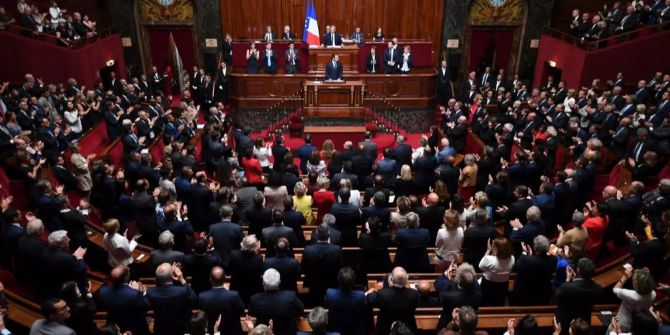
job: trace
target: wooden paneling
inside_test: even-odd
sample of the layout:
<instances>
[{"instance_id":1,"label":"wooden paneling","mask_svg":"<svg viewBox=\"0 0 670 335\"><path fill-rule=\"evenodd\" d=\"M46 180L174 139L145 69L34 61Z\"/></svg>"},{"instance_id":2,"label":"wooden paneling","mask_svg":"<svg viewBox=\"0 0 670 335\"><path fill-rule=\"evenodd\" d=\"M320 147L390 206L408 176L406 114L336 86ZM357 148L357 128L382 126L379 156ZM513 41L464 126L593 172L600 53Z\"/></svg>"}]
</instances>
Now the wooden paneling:
<instances>
[{"instance_id":1,"label":"wooden paneling","mask_svg":"<svg viewBox=\"0 0 670 335\"><path fill-rule=\"evenodd\" d=\"M368 74L359 74L346 76L345 80L351 81L358 80L364 81L366 90L377 96L385 98L398 107L428 108L433 106L435 96L436 72L432 69L431 72L402 75L398 74L390 75ZM305 80L315 80L313 75L301 74L292 76L259 74L251 75L233 72L231 76L230 87L230 97L234 106L238 107L261 108L269 107L277 102L278 98L287 97L301 90Z\"/></svg>"},{"instance_id":2,"label":"wooden paneling","mask_svg":"<svg viewBox=\"0 0 670 335\"><path fill-rule=\"evenodd\" d=\"M320 32L322 35L326 25L336 24L338 32L344 35L351 34L356 26L360 26L368 40L375 32L377 27L381 27L388 38L395 37L402 39L431 39L434 43L434 59L437 59L441 42L443 22L444 0L315 0L316 9ZM261 39L267 25L271 25L276 33L282 33L284 25L290 25L298 39L302 39L305 11L307 1L303 0L220 0L222 27L224 33L230 33L234 39Z\"/></svg>"}]
</instances>

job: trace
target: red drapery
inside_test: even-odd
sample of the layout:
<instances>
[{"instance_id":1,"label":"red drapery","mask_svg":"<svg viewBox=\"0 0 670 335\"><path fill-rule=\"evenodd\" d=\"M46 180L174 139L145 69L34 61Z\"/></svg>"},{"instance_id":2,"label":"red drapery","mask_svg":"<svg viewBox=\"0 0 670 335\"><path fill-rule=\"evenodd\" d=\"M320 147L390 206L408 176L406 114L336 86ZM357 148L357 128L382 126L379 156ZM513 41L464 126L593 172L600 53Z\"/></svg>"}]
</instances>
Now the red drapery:
<instances>
[{"instance_id":1,"label":"red drapery","mask_svg":"<svg viewBox=\"0 0 670 335\"><path fill-rule=\"evenodd\" d=\"M195 64L193 39L192 34L192 30L187 28L173 27L168 28L156 27L148 28L151 53L153 63L161 72L166 68L168 60L169 36L171 32L175 42L179 51L182 61L184 65L184 69L190 73L192 68Z\"/></svg>"},{"instance_id":2,"label":"red drapery","mask_svg":"<svg viewBox=\"0 0 670 335\"><path fill-rule=\"evenodd\" d=\"M498 69L502 68L506 68L510 60L514 33L512 30L503 30L499 31L494 31L494 40L496 52L496 66Z\"/></svg>"},{"instance_id":3,"label":"red drapery","mask_svg":"<svg viewBox=\"0 0 670 335\"><path fill-rule=\"evenodd\" d=\"M479 66L480 62L482 61L486 54L486 52L490 45L493 41L493 31L489 30L472 30L471 35L470 42L470 46L469 65L470 69L474 69Z\"/></svg>"}]
</instances>

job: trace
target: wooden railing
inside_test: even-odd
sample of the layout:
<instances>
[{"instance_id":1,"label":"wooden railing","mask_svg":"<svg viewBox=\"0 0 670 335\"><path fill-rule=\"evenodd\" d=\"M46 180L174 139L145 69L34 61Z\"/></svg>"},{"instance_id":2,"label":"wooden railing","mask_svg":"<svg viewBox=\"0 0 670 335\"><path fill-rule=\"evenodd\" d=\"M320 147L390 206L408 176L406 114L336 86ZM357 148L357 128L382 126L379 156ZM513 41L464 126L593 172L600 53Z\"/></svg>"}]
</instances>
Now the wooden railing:
<instances>
[{"instance_id":1,"label":"wooden railing","mask_svg":"<svg viewBox=\"0 0 670 335\"><path fill-rule=\"evenodd\" d=\"M90 37L85 36L73 41L67 41L51 34L31 30L23 27L19 23L16 22L5 25L5 31L22 35L29 38L42 41L54 45L58 45L72 49L76 49L84 47L96 42L100 39L111 36L115 31L114 27L109 27L97 30L95 35Z\"/></svg>"},{"instance_id":2,"label":"wooden railing","mask_svg":"<svg viewBox=\"0 0 670 335\"><path fill-rule=\"evenodd\" d=\"M670 21L654 25L644 25L631 31L611 36L603 39L593 40L583 40L581 37L572 35L567 32L549 27L544 28L544 34L551 36L578 47L587 51L591 51L614 45L632 40L641 33L654 33L665 29L670 26Z\"/></svg>"}]
</instances>

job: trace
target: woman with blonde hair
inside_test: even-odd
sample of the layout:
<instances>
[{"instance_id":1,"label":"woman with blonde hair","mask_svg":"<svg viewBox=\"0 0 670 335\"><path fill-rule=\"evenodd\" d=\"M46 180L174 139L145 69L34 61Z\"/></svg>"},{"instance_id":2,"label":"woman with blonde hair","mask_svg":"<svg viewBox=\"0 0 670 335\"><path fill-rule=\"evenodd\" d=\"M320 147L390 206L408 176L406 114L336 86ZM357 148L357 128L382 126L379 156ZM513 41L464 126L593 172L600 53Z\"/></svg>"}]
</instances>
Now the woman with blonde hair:
<instances>
[{"instance_id":1,"label":"woman with blonde hair","mask_svg":"<svg viewBox=\"0 0 670 335\"><path fill-rule=\"evenodd\" d=\"M406 164L401 167L399 176L396 180L396 184L395 195L399 197L400 196L408 196L413 194L414 188L414 180L411 169L409 165Z\"/></svg>"},{"instance_id":2,"label":"woman with blonde hair","mask_svg":"<svg viewBox=\"0 0 670 335\"><path fill-rule=\"evenodd\" d=\"M496 237L493 241L489 240L487 251L480 261L478 266L483 273L481 285L483 299L482 306L503 306L507 297L510 274L514 265L515 261L513 254L514 251L512 245L508 239L504 237Z\"/></svg>"},{"instance_id":3,"label":"woman with blonde hair","mask_svg":"<svg viewBox=\"0 0 670 335\"><path fill-rule=\"evenodd\" d=\"M108 263L112 268L120 265L127 266L133 263L132 253L138 244L137 241L142 235L136 234L130 241L127 237L127 229L122 236L118 232L120 225L118 219L109 219L103 223L103 228L105 231L103 238L103 243L108 255Z\"/></svg>"},{"instance_id":4,"label":"woman with blonde hair","mask_svg":"<svg viewBox=\"0 0 670 335\"><path fill-rule=\"evenodd\" d=\"M473 193L476 183L478 168L476 164L476 157L471 154L466 154L464 160L466 166L461 170L460 175L458 181L459 189L459 193L463 199L470 199Z\"/></svg>"},{"instance_id":5,"label":"woman with blonde hair","mask_svg":"<svg viewBox=\"0 0 670 335\"><path fill-rule=\"evenodd\" d=\"M438 270L443 270L448 264L456 260L460 252L464 236L464 231L459 222L459 213L451 209L444 212L443 223L437 234L435 245L437 249L436 255L438 259Z\"/></svg>"},{"instance_id":6,"label":"woman with blonde hair","mask_svg":"<svg viewBox=\"0 0 670 335\"><path fill-rule=\"evenodd\" d=\"M322 145L322 149L320 153L320 156L322 160L329 160L331 159L334 152L336 152L333 141L330 139L325 139Z\"/></svg>"},{"instance_id":7,"label":"woman with blonde hair","mask_svg":"<svg viewBox=\"0 0 670 335\"><path fill-rule=\"evenodd\" d=\"M310 225L314 224L314 218L312 210L313 201L312 196L307 195L307 186L302 182L297 182L294 188L294 194L293 198L295 210L303 215L306 221L306 225Z\"/></svg>"}]
</instances>

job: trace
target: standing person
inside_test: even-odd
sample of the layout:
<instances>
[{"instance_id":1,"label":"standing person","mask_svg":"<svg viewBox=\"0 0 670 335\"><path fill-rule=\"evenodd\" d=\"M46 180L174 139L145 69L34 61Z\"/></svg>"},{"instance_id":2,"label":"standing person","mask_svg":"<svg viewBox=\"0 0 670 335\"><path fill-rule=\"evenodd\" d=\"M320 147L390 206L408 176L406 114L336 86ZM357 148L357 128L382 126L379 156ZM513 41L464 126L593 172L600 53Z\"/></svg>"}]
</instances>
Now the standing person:
<instances>
[{"instance_id":1,"label":"standing person","mask_svg":"<svg viewBox=\"0 0 670 335\"><path fill-rule=\"evenodd\" d=\"M260 52L256 47L254 42L252 42L249 49L246 50L247 69L247 73L251 74L255 74L259 73Z\"/></svg>"},{"instance_id":2,"label":"standing person","mask_svg":"<svg viewBox=\"0 0 670 335\"><path fill-rule=\"evenodd\" d=\"M156 334L175 335L181 335L186 333L190 318L192 309L196 303L197 297L195 293L187 283L180 268L175 265L167 263L162 263L156 270L156 287L149 289L146 296L155 314L154 330Z\"/></svg>"},{"instance_id":3,"label":"standing person","mask_svg":"<svg viewBox=\"0 0 670 335\"><path fill-rule=\"evenodd\" d=\"M238 292L229 290L224 287L225 272L222 267L216 266L211 269L210 277L211 289L200 293L198 297L198 302L200 307L206 314L208 321L208 330L210 334L214 334L214 326L219 317L221 321L221 329L225 330L225 334L236 335L242 335L241 325L239 320L244 314L244 304L240 297Z\"/></svg>"},{"instance_id":4,"label":"standing person","mask_svg":"<svg viewBox=\"0 0 670 335\"><path fill-rule=\"evenodd\" d=\"M41 307L41 311L45 319L36 320L32 325L30 329L30 335L41 335L45 334L66 335L76 335L75 331L64 324L71 317L70 309L64 300L57 298L52 298L43 303Z\"/></svg>"},{"instance_id":5,"label":"standing person","mask_svg":"<svg viewBox=\"0 0 670 335\"><path fill-rule=\"evenodd\" d=\"M338 283L338 288L329 288L326 292L325 305L328 309L329 319L328 329L342 334L353 335L361 335L365 334L365 316L366 298L364 292L353 289L355 284L355 275L354 270L348 267L340 269L337 277Z\"/></svg>"},{"instance_id":6,"label":"standing person","mask_svg":"<svg viewBox=\"0 0 670 335\"><path fill-rule=\"evenodd\" d=\"M419 302L419 293L414 289L407 287L407 282L409 277L406 271L401 267L395 267L389 277L389 288L384 288L374 293L369 293L367 297L368 303L371 307L376 307L380 309L379 315L377 320L376 335L388 335L393 323L397 321L401 321L408 325L414 331L416 331L416 325L415 312Z\"/></svg>"},{"instance_id":7,"label":"standing person","mask_svg":"<svg viewBox=\"0 0 670 335\"><path fill-rule=\"evenodd\" d=\"M108 254L108 262L111 267L115 267L120 265L127 266L133 263L133 259L132 254L134 250L138 245L137 241L142 235L137 234L130 239L127 236L127 231L122 235L118 233L120 226L118 219L109 219L102 224L105 232L103 239L104 246Z\"/></svg>"},{"instance_id":8,"label":"standing person","mask_svg":"<svg viewBox=\"0 0 670 335\"><path fill-rule=\"evenodd\" d=\"M312 301L316 305L322 305L324 295L328 288L337 287L337 274L342 264L342 252L339 246L330 243L330 227L325 223L321 223L316 231L317 239L317 243L305 247L301 263L301 270L305 275L305 286L308 287Z\"/></svg>"},{"instance_id":9,"label":"standing person","mask_svg":"<svg viewBox=\"0 0 670 335\"><path fill-rule=\"evenodd\" d=\"M266 43L266 49L263 54L262 59L263 69L265 73L270 74L277 74L277 58L275 54L274 50L272 50L272 43Z\"/></svg>"},{"instance_id":10,"label":"standing person","mask_svg":"<svg viewBox=\"0 0 670 335\"><path fill-rule=\"evenodd\" d=\"M514 266L515 259L513 255L513 249L512 245L506 237L496 237L493 241L489 240L488 248L484 256L479 263L479 267L483 273L483 278L481 282L482 298L483 298L482 305L487 306L504 306L508 294L509 286L509 280L512 269Z\"/></svg>"},{"instance_id":11,"label":"standing person","mask_svg":"<svg viewBox=\"0 0 670 335\"><path fill-rule=\"evenodd\" d=\"M295 292L291 291L280 290L279 287L281 279L279 273L274 269L268 269L263 273L262 278L264 292L258 293L252 296L248 307L249 311L249 315L256 317L257 324L268 324L272 321L274 334L281 335L297 334L297 318L303 314L304 310L304 305Z\"/></svg>"},{"instance_id":12,"label":"standing person","mask_svg":"<svg viewBox=\"0 0 670 335\"><path fill-rule=\"evenodd\" d=\"M435 245L438 248L436 253L439 263L442 267L437 270L442 270L450 263L456 260L460 253L464 238L464 233L463 229L459 224L459 217L457 212L453 210L446 210L444 216L444 223L437 233Z\"/></svg>"},{"instance_id":13,"label":"standing person","mask_svg":"<svg viewBox=\"0 0 670 335\"><path fill-rule=\"evenodd\" d=\"M375 73L379 73L380 69L379 68L380 61L379 57L376 52L376 46L372 45L370 52L367 57L366 64L366 71L373 74Z\"/></svg>"},{"instance_id":14,"label":"standing person","mask_svg":"<svg viewBox=\"0 0 670 335\"><path fill-rule=\"evenodd\" d=\"M343 67L339 60L339 55L333 54L331 58L331 61L327 63L326 68L326 80L343 80Z\"/></svg>"},{"instance_id":15,"label":"standing person","mask_svg":"<svg viewBox=\"0 0 670 335\"><path fill-rule=\"evenodd\" d=\"M295 44L292 40L288 45L288 49L285 52L286 74L293 74L299 72L300 66L300 58L299 51L295 48Z\"/></svg>"},{"instance_id":16,"label":"standing person","mask_svg":"<svg viewBox=\"0 0 670 335\"><path fill-rule=\"evenodd\" d=\"M622 301L616 316L621 332L630 332L633 324L633 316L639 312L648 310L655 300L656 296L654 289L656 285L652 276L647 270L633 270L632 266L625 268L625 272L621 279L617 282L613 289L614 294ZM625 284L632 278L633 280L633 289L624 289Z\"/></svg>"},{"instance_id":17,"label":"standing person","mask_svg":"<svg viewBox=\"0 0 670 335\"><path fill-rule=\"evenodd\" d=\"M604 292L602 287L592 280L595 270L595 264L589 258L583 258L578 261L576 271L571 267L566 268L566 282L559 287L556 292L557 305L556 316L556 320L561 324L562 334L566 334L572 320L580 318L584 320L590 320L590 316L593 306L601 300Z\"/></svg>"},{"instance_id":18,"label":"standing person","mask_svg":"<svg viewBox=\"0 0 670 335\"><path fill-rule=\"evenodd\" d=\"M520 256L516 264L516 275L514 287L514 294L516 298L515 305L523 306L538 305L545 305L549 304L552 293L552 285L551 280L555 271L557 262L556 257L548 254L549 248L549 242L546 237L539 235L534 238L532 248L524 243L524 255ZM533 294L528 294L528 292L533 292Z\"/></svg>"},{"instance_id":19,"label":"standing person","mask_svg":"<svg viewBox=\"0 0 670 335\"><path fill-rule=\"evenodd\" d=\"M449 70L447 66L447 60L442 60L437 70L438 74L437 83L437 95L445 105L453 96L453 89L451 83L451 79Z\"/></svg>"}]
</instances>

